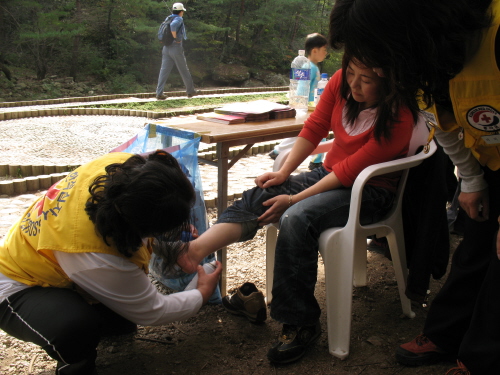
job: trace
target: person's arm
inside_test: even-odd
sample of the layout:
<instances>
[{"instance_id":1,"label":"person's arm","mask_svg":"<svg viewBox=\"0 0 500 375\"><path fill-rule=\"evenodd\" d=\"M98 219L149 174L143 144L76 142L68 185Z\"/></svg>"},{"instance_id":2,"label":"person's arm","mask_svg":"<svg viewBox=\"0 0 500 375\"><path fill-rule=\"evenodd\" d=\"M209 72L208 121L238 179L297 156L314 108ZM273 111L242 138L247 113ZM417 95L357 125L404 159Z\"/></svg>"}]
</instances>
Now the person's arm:
<instances>
[{"instance_id":1,"label":"person's arm","mask_svg":"<svg viewBox=\"0 0 500 375\"><path fill-rule=\"evenodd\" d=\"M210 288L215 288L220 272L217 271L210 275L200 274L200 289L193 290L166 295L159 293L146 274L134 264L123 258L114 255L95 253L67 253L54 251L56 258L64 271L73 282L94 298L125 318L137 324L144 325L161 325L175 321L187 319L195 315L203 304L213 292Z\"/></svg>"},{"instance_id":2,"label":"person's arm","mask_svg":"<svg viewBox=\"0 0 500 375\"><path fill-rule=\"evenodd\" d=\"M278 172L269 172L257 177L255 181L258 186L264 189L273 186L281 184L289 177L292 172L296 170L299 165L305 160L316 147L312 142L302 137L298 137L285 162ZM276 222L291 204L295 203L298 201L296 197L294 202L291 202L292 196L284 195L280 195L264 202L263 206L270 206L263 215L261 215L258 219L260 225L265 225L271 223ZM301 199L305 199L306 195Z\"/></svg>"},{"instance_id":3,"label":"person's arm","mask_svg":"<svg viewBox=\"0 0 500 375\"><path fill-rule=\"evenodd\" d=\"M443 148L444 152L449 156L454 165L458 168L458 172L461 179L461 193L459 197L460 204L470 218L479 221L483 221L487 219L489 214L489 201L488 186L483 177L483 172L478 161L472 154L470 149L466 148L463 140L460 136L461 128L446 132L436 127L435 136L438 142ZM452 122L456 122L454 116L450 112L439 109L439 120L448 124Z\"/></svg>"},{"instance_id":4,"label":"person's arm","mask_svg":"<svg viewBox=\"0 0 500 375\"><path fill-rule=\"evenodd\" d=\"M175 42L179 42L182 41L177 39L179 29L181 28L182 24L183 21L181 17L175 17L172 21L170 25L170 29Z\"/></svg>"}]
</instances>

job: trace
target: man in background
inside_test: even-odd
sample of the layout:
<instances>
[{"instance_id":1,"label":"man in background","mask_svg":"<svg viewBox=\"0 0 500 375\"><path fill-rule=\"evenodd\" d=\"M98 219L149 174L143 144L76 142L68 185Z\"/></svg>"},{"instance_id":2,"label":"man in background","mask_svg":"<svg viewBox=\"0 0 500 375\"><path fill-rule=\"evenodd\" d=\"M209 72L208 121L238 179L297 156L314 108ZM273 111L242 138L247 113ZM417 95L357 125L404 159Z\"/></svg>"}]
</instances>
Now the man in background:
<instances>
[{"instance_id":1,"label":"man in background","mask_svg":"<svg viewBox=\"0 0 500 375\"><path fill-rule=\"evenodd\" d=\"M164 87L174 65L176 66L186 88L187 96L190 98L198 94L194 87L194 84L186 62L183 47L183 40L187 40L185 26L183 20L183 15L186 10L182 3L174 3L172 9L172 13L166 20L171 19L170 27L170 31L173 37L173 42L169 45L164 44L162 51L162 63L159 75L157 88L156 91L156 98L159 100L163 100L167 98L167 96L163 94Z\"/></svg>"}]
</instances>

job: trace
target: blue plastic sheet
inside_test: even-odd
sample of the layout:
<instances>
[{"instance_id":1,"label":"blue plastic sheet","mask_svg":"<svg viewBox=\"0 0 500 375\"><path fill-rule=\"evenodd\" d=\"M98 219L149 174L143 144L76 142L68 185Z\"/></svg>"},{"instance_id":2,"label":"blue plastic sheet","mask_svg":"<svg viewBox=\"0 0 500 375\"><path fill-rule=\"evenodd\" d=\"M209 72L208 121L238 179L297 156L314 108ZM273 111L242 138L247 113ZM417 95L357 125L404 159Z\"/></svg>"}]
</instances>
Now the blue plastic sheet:
<instances>
[{"instance_id":1,"label":"blue plastic sheet","mask_svg":"<svg viewBox=\"0 0 500 375\"><path fill-rule=\"evenodd\" d=\"M199 236L208 229L208 221L206 213L201 177L198 165L198 159L197 157L200 139L199 135L192 132L179 129L170 128L155 124L148 124L137 135L128 141L114 149L110 152L125 152L137 154L144 154L151 153L159 149L162 149L168 152L177 159L183 170L195 189L196 197L196 201L191 212L191 221L198 231ZM150 264L150 272L157 280L169 288L175 291L182 291L192 279L195 274L188 274L181 272L177 272L175 277L171 275L162 273L162 259L153 254ZM214 304L222 302L219 286L215 291L209 302ZM211 254L204 259L201 263L202 264L215 260L215 255ZM192 238L187 233L183 240L188 241Z\"/></svg>"}]
</instances>

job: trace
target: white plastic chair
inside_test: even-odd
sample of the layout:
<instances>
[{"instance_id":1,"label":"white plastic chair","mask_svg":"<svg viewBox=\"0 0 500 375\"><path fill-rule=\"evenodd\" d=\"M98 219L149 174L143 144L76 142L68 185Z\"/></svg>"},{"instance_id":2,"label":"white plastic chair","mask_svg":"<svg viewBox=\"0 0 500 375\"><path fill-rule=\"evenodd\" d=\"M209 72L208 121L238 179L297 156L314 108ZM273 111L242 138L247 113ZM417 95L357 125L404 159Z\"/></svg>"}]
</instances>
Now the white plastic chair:
<instances>
[{"instance_id":1,"label":"white plastic chair","mask_svg":"<svg viewBox=\"0 0 500 375\"><path fill-rule=\"evenodd\" d=\"M347 357L349 353L352 305L352 286L366 286L367 237L373 235L387 238L399 291L403 314L411 318L416 315L411 309L411 302L405 295L407 271L401 205L409 168L416 166L436 152L437 147L434 141L430 142L426 150L415 154L419 147L427 144L429 132L422 117L414 129L407 157L396 160L373 165L366 168L359 174L353 185L348 222L345 227L330 228L321 233L319 240L319 250L323 259L325 270L326 300L329 352L334 356L343 359ZM372 176L403 170L392 207L384 219L378 222L364 226L359 223L362 190L365 184ZM266 242L266 293L268 304L272 299L272 292L275 250L278 230L277 224L267 225ZM319 145L312 154L322 153L330 149L333 140ZM279 153L272 170L277 171L285 161L287 155Z\"/></svg>"}]
</instances>

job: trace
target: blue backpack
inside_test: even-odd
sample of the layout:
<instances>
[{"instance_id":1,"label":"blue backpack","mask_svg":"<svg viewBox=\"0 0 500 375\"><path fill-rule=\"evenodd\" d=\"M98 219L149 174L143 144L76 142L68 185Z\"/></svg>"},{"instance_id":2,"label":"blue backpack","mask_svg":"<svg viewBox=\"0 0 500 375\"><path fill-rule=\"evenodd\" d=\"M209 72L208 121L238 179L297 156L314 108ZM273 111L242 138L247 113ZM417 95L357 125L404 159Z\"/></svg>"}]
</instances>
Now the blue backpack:
<instances>
[{"instance_id":1,"label":"blue backpack","mask_svg":"<svg viewBox=\"0 0 500 375\"><path fill-rule=\"evenodd\" d=\"M173 34L172 36L170 25L174 17L169 17L164 21L163 21L159 28L158 33L158 38L162 43L164 45L169 46L173 43L174 39Z\"/></svg>"}]
</instances>

